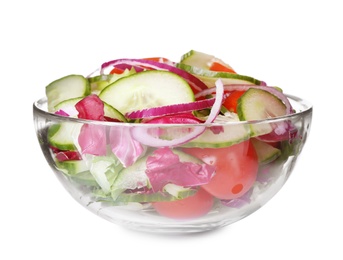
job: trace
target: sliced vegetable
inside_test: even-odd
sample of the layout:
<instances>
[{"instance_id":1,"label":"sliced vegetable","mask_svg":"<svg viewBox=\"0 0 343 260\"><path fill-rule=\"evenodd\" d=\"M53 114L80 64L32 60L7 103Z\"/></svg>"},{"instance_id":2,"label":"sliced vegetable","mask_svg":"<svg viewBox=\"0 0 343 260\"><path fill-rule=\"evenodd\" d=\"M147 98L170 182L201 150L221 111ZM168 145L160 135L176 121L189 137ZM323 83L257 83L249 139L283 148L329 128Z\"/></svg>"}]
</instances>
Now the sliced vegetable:
<instances>
[{"instance_id":1,"label":"sliced vegetable","mask_svg":"<svg viewBox=\"0 0 343 260\"><path fill-rule=\"evenodd\" d=\"M168 71L177 75L178 75L187 81L194 93L196 93L207 88L207 85L205 84L200 80L196 77L184 70L178 68L173 65L172 65L165 63L157 62L152 60L136 59L122 59L120 60L113 60L102 64L100 71L100 74L104 74L105 69L109 68L107 67L117 66L120 64L127 64L133 66L141 66L145 68L147 67L151 69L162 71Z\"/></svg>"},{"instance_id":2,"label":"sliced vegetable","mask_svg":"<svg viewBox=\"0 0 343 260\"><path fill-rule=\"evenodd\" d=\"M252 138L251 141L254 147L257 154L259 164L267 164L273 161L281 155L281 150L272 145L254 138Z\"/></svg>"},{"instance_id":3,"label":"sliced vegetable","mask_svg":"<svg viewBox=\"0 0 343 260\"><path fill-rule=\"evenodd\" d=\"M242 95L238 101L237 112L240 120L244 121L261 120L283 116L287 114L287 108L285 104L279 98L267 91L260 89L251 88ZM270 124L266 123L250 125L251 131L252 131L251 136L257 136L267 134L275 130L281 135L281 134L285 133L288 127L283 121L278 124Z\"/></svg>"},{"instance_id":4,"label":"sliced vegetable","mask_svg":"<svg viewBox=\"0 0 343 260\"><path fill-rule=\"evenodd\" d=\"M50 145L57 148L61 150L77 150L77 147L75 145L76 141L79 137L82 125L83 124L78 124L70 122L63 122L63 123L52 125L48 130L48 140Z\"/></svg>"},{"instance_id":5,"label":"sliced vegetable","mask_svg":"<svg viewBox=\"0 0 343 260\"><path fill-rule=\"evenodd\" d=\"M214 123L218 123L217 128L220 128L219 131L214 131L214 126L207 128L202 134L186 143L182 146L187 147L191 147L214 148L225 147L233 145L244 141L250 138L250 130L248 126L244 124L239 124L239 117L235 114L231 113L224 116L219 114L214 122ZM224 125L227 123L232 123L229 125ZM238 123L236 125L232 124L236 122Z\"/></svg>"},{"instance_id":6,"label":"sliced vegetable","mask_svg":"<svg viewBox=\"0 0 343 260\"><path fill-rule=\"evenodd\" d=\"M288 115L289 114L293 113L293 109L286 95L282 93L282 92L279 88L275 87L267 86L262 86L238 84L235 84L231 85L225 85L224 88L225 93L230 93L234 91L244 91L244 92L251 88L256 89L260 89L270 93L278 98L283 102L286 107L286 111ZM215 93L216 89L217 88L213 87L207 89L200 92L195 95L195 98L198 99L212 94ZM238 104L238 99L237 102Z\"/></svg>"},{"instance_id":7,"label":"sliced vegetable","mask_svg":"<svg viewBox=\"0 0 343 260\"><path fill-rule=\"evenodd\" d=\"M68 99L80 97L84 97L90 94L91 88L90 90L90 85L88 81L84 76L80 75L70 75L59 79L49 84L46 88L46 94L48 101L48 112L56 112L55 105L61 102Z\"/></svg>"},{"instance_id":8,"label":"sliced vegetable","mask_svg":"<svg viewBox=\"0 0 343 260\"><path fill-rule=\"evenodd\" d=\"M130 129L127 127L121 127L120 125L116 126L110 127L108 137L109 135L109 143L111 151L113 152L123 165L125 167L129 166L136 162L136 160L140 157L145 153L146 149L143 145L132 137Z\"/></svg>"},{"instance_id":9,"label":"sliced vegetable","mask_svg":"<svg viewBox=\"0 0 343 260\"><path fill-rule=\"evenodd\" d=\"M99 94L102 90L110 84L123 77L136 73L136 71L134 68L126 69L125 68L121 69L117 68L113 68L110 74L105 75L103 74L88 78L88 80L90 83L91 88L91 92L95 94Z\"/></svg>"},{"instance_id":10,"label":"sliced vegetable","mask_svg":"<svg viewBox=\"0 0 343 260\"><path fill-rule=\"evenodd\" d=\"M177 63L176 66L177 67L188 72L189 73L195 76L209 87L213 87L215 84L216 80L221 79L224 85L233 84L246 84L261 85L265 85L265 83L261 81L248 76L238 74L234 73L222 72L217 72L199 68L181 63Z\"/></svg>"},{"instance_id":11,"label":"sliced vegetable","mask_svg":"<svg viewBox=\"0 0 343 260\"><path fill-rule=\"evenodd\" d=\"M153 117L161 116L170 115L187 112L193 112L195 111L204 109L209 108L214 104L215 100L215 98L211 98L209 99L205 99L203 100L186 103L172 105L162 106L144 109L127 113L126 112L126 117L130 119L139 119Z\"/></svg>"},{"instance_id":12,"label":"sliced vegetable","mask_svg":"<svg viewBox=\"0 0 343 260\"><path fill-rule=\"evenodd\" d=\"M84 98L77 103L76 102L75 107L78 112L78 118L93 120L104 121L104 104L100 98L97 95L93 94Z\"/></svg>"},{"instance_id":13,"label":"sliced vegetable","mask_svg":"<svg viewBox=\"0 0 343 260\"><path fill-rule=\"evenodd\" d=\"M88 171L88 166L84 160L67 160L69 161L64 161L62 162L56 161L56 167L61 171L68 175L75 175L83 172Z\"/></svg>"},{"instance_id":14,"label":"sliced vegetable","mask_svg":"<svg viewBox=\"0 0 343 260\"><path fill-rule=\"evenodd\" d=\"M153 136L149 134L149 130L154 129L156 133L156 127L134 127L132 130L132 136L138 141L143 144L153 147L172 147L186 143L201 135L206 129L205 125L214 121L218 114L219 114L224 94L222 81L218 80L216 83L216 94L215 101L213 105L210 113L203 125L196 126L190 127L192 126L186 126L188 130L191 128L191 131L185 131L186 135L177 136L175 137L171 136L167 139L160 139L159 136ZM181 131L177 131L178 134Z\"/></svg>"},{"instance_id":15,"label":"sliced vegetable","mask_svg":"<svg viewBox=\"0 0 343 260\"><path fill-rule=\"evenodd\" d=\"M150 71L146 71L138 73L119 79L105 88L98 96L105 102L114 107L123 114L134 111L154 107L182 103L186 103L194 101L194 94L186 81L177 75L166 71L161 71L154 70Z\"/></svg>"},{"instance_id":16,"label":"sliced vegetable","mask_svg":"<svg viewBox=\"0 0 343 260\"><path fill-rule=\"evenodd\" d=\"M231 66L225 63L221 60L212 55L207 54L199 51L192 50L186 53L187 54L182 55L180 63L181 63L199 68L213 71L217 71L235 73Z\"/></svg>"}]
</instances>

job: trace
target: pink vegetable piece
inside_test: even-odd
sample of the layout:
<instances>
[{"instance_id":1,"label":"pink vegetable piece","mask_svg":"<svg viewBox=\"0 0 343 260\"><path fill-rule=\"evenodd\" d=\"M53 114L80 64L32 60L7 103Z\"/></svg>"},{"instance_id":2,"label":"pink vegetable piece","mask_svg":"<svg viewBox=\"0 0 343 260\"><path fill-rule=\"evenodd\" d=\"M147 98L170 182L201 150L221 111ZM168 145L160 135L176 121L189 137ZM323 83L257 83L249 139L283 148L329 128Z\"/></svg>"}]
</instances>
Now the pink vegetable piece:
<instances>
[{"instance_id":1,"label":"pink vegetable piece","mask_svg":"<svg viewBox=\"0 0 343 260\"><path fill-rule=\"evenodd\" d=\"M81 153L84 154L90 154L98 156L102 156L106 155L106 130L105 126L93 125L88 125L86 124L82 126L78 139L79 144L81 148Z\"/></svg>"},{"instance_id":2,"label":"pink vegetable piece","mask_svg":"<svg viewBox=\"0 0 343 260\"><path fill-rule=\"evenodd\" d=\"M56 111L55 114L57 115L64 116L68 117L69 115L69 114L65 112L66 111L59 109L61 110Z\"/></svg>"},{"instance_id":3,"label":"pink vegetable piece","mask_svg":"<svg viewBox=\"0 0 343 260\"><path fill-rule=\"evenodd\" d=\"M105 126L94 125L88 124L90 125L84 124L81 129L78 139L79 144L81 148L81 154L90 154L100 156L106 155L106 130ZM84 98L75 105L75 107L79 113L78 117L83 119L94 120L105 121L104 114L104 105L102 100L96 95L92 94Z\"/></svg>"},{"instance_id":4,"label":"pink vegetable piece","mask_svg":"<svg viewBox=\"0 0 343 260\"><path fill-rule=\"evenodd\" d=\"M104 104L102 100L96 95L92 94L88 96L79 101L75 106L75 107L79 113L78 118L86 119L91 120L95 120L104 121Z\"/></svg>"},{"instance_id":5,"label":"pink vegetable piece","mask_svg":"<svg viewBox=\"0 0 343 260\"><path fill-rule=\"evenodd\" d=\"M146 173L148 177L153 190L155 192L161 191L166 184L171 183L181 186L186 187L193 187L201 185L206 184L210 181L215 172L215 167L204 163L181 162L179 156L173 152L170 148L160 148L155 150L153 154L147 158L147 166Z\"/></svg>"},{"instance_id":6,"label":"pink vegetable piece","mask_svg":"<svg viewBox=\"0 0 343 260\"><path fill-rule=\"evenodd\" d=\"M131 133L128 128L119 126L115 126L110 128L109 134L110 146L112 151L117 157L125 167L132 165L139 157L145 150L143 146L139 142L135 140L131 137Z\"/></svg>"}]
</instances>

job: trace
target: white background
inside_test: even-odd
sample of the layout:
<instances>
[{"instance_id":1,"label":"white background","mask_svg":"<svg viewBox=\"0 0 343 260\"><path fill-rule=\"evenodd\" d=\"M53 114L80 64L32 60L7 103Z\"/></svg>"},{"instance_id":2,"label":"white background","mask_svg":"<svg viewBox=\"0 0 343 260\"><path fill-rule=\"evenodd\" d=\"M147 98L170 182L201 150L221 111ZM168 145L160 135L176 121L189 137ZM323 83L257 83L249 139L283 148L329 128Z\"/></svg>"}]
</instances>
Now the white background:
<instances>
[{"instance_id":1,"label":"white background","mask_svg":"<svg viewBox=\"0 0 343 260\"><path fill-rule=\"evenodd\" d=\"M154 1L150 0L106 1L1 1L0 14L1 120L0 238L1 242L0 259L114 259L121 257L128 259L197 259L285 259L343 259L342 244L342 190L342 103L341 95L343 72L342 9L338 0L314 1ZM177 236L155 235L130 231L104 220L89 212L72 199L55 177L45 161L35 136L32 117L32 102L44 95L44 87L53 80L65 75L74 73L87 74L99 66L103 62L111 59L131 57L163 56L176 60L191 49L209 53L221 58L233 66L239 73L249 75L280 87L287 93L297 95L311 101L314 106L313 122L310 136L292 176L280 192L265 206L250 216L234 224L216 231L197 235Z\"/></svg>"}]
</instances>

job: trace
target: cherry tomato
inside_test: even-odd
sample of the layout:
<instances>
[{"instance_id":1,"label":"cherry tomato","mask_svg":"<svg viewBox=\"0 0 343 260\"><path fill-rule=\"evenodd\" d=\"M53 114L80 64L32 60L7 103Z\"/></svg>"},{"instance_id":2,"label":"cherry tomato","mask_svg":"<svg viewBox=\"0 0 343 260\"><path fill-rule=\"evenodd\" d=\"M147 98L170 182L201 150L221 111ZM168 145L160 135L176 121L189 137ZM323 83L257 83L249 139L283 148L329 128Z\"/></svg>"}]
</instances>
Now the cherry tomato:
<instances>
[{"instance_id":1,"label":"cherry tomato","mask_svg":"<svg viewBox=\"0 0 343 260\"><path fill-rule=\"evenodd\" d=\"M208 213L211 209L214 203L214 199L212 195L211 195L203 189L200 188L195 194L187 198L175 201L169 201L157 202L153 203L153 206L158 213L163 216L170 217L168 218L183 219L196 218L204 215Z\"/></svg>"},{"instance_id":2,"label":"cherry tomato","mask_svg":"<svg viewBox=\"0 0 343 260\"><path fill-rule=\"evenodd\" d=\"M207 191L214 196L220 199L234 199L240 197L250 189L255 182L258 169L258 160L257 155L250 140L227 147L221 148L184 148L183 151L196 157L202 160L206 163L216 167L216 173L215 175L208 184L201 186Z\"/></svg>"}]
</instances>

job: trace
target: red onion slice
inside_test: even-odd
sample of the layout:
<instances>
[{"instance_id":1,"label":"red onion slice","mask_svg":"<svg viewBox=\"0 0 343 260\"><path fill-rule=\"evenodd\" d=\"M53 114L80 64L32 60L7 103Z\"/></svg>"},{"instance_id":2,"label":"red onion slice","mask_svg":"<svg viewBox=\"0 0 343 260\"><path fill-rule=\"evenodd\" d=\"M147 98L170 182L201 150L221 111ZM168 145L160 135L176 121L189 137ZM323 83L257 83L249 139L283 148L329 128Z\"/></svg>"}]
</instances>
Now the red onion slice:
<instances>
[{"instance_id":1,"label":"red onion slice","mask_svg":"<svg viewBox=\"0 0 343 260\"><path fill-rule=\"evenodd\" d=\"M126 117L130 119L137 119L153 117L168 115L179 113L189 112L199 110L205 109L210 107L213 106L214 102L215 102L215 98L209 98L211 99L206 99L198 101L187 103L177 104L157 107L144 109L130 112L126 113Z\"/></svg>"},{"instance_id":2,"label":"red onion slice","mask_svg":"<svg viewBox=\"0 0 343 260\"><path fill-rule=\"evenodd\" d=\"M209 115L204 124L194 125L194 129L189 133L185 135L171 140L167 139L160 139L156 137L149 134L149 129L153 129L157 127L150 127L142 124L142 126L132 128L131 131L133 138L143 144L153 147L174 147L188 142L192 140L202 134L206 129L206 124L212 123L220 112L220 110L224 94L224 89L223 84L219 78L216 83L216 93L215 100L212 107Z\"/></svg>"}]
</instances>

